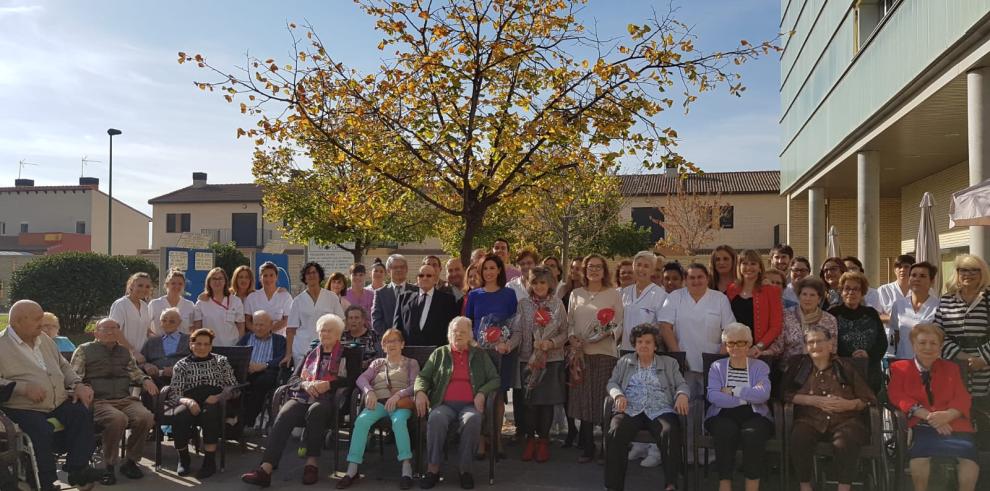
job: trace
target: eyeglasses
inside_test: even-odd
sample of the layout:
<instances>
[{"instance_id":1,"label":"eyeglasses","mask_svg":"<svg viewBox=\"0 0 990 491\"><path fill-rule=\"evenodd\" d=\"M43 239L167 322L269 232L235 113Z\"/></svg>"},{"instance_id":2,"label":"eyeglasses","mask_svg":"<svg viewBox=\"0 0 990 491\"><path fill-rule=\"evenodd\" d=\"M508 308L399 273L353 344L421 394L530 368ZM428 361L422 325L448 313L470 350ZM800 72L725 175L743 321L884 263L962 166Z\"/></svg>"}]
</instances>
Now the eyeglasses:
<instances>
[{"instance_id":1,"label":"eyeglasses","mask_svg":"<svg viewBox=\"0 0 990 491\"><path fill-rule=\"evenodd\" d=\"M981 271L981 270L977 268L957 268L956 270L957 274L962 275L976 275L982 272Z\"/></svg>"},{"instance_id":2,"label":"eyeglasses","mask_svg":"<svg viewBox=\"0 0 990 491\"><path fill-rule=\"evenodd\" d=\"M596 264L591 264L587 265L586 269L590 271L594 270L595 271L600 271L604 269L604 266Z\"/></svg>"},{"instance_id":3,"label":"eyeglasses","mask_svg":"<svg viewBox=\"0 0 990 491\"><path fill-rule=\"evenodd\" d=\"M740 341L728 341L724 343L727 348L743 348L748 347L750 343L749 341L742 340Z\"/></svg>"},{"instance_id":4,"label":"eyeglasses","mask_svg":"<svg viewBox=\"0 0 990 491\"><path fill-rule=\"evenodd\" d=\"M435 275L427 274L423 274L421 273L416 275L419 278L431 278Z\"/></svg>"}]
</instances>

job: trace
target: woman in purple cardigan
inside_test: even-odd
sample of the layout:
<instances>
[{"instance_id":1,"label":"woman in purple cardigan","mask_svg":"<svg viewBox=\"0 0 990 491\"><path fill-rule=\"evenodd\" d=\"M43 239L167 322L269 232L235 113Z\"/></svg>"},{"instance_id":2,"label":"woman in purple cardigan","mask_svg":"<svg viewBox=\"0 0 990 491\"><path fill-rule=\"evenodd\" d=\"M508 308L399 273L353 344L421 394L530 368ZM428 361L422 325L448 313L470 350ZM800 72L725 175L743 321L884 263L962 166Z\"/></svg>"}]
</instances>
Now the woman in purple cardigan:
<instances>
[{"instance_id":1,"label":"woman in purple cardigan","mask_svg":"<svg viewBox=\"0 0 990 491\"><path fill-rule=\"evenodd\" d=\"M719 491L731 491L736 451L740 446L743 452L743 470L746 480L746 491L753 491L759 489L759 480L762 475L766 443L773 432L770 410L767 404L771 390L769 375L770 370L766 363L748 356L752 341L752 331L745 324L731 323L722 331L722 340L730 356L716 361L711 366L708 377L707 398L710 403L706 415L705 427L713 437L719 478Z\"/></svg>"}]
</instances>

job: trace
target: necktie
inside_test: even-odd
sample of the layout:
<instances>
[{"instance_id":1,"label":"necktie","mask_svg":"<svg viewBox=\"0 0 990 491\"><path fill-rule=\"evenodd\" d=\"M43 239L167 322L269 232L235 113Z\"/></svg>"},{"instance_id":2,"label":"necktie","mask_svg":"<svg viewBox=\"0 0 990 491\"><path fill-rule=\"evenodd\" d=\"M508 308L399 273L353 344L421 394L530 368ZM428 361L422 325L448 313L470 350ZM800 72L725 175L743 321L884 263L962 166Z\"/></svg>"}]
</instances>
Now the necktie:
<instances>
[{"instance_id":1,"label":"necktie","mask_svg":"<svg viewBox=\"0 0 990 491\"><path fill-rule=\"evenodd\" d=\"M420 292L417 298L416 303L416 311L417 315L418 327L422 330L423 326L425 323L424 307L425 307L426 296L424 293Z\"/></svg>"},{"instance_id":2,"label":"necktie","mask_svg":"<svg viewBox=\"0 0 990 491\"><path fill-rule=\"evenodd\" d=\"M933 405L933 394L931 386L931 378L930 371L921 371L921 376L925 389L929 405Z\"/></svg>"}]
</instances>

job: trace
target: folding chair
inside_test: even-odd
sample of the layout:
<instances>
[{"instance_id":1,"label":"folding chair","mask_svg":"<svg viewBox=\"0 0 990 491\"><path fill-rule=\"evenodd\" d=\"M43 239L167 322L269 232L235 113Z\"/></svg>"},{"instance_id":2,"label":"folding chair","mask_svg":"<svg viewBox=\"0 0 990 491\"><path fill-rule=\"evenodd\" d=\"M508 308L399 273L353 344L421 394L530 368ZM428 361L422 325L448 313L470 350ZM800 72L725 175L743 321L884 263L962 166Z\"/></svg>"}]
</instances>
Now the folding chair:
<instances>
[{"instance_id":1,"label":"folding chair","mask_svg":"<svg viewBox=\"0 0 990 491\"><path fill-rule=\"evenodd\" d=\"M704 477L708 477L708 450L714 450L714 439L703 426L704 418L710 403L707 399L707 383L711 365L716 361L729 356L724 354L703 353L704 378L706 386L706 393L704 405L706 411L693 414L694 424L693 446L694 468L694 490L700 489L701 477L698 467L700 463L704 465ZM785 443L783 424L783 407L780 401L771 399L768 403L772 412L774 427L774 435L766 443L766 451L778 454L778 464L780 468L780 482L782 487L787 481L787 467L785 459ZM768 357L760 357L770 368L772 374L774 367L774 360ZM701 450L704 450L704 458L700 460ZM769 476L769 468L765 474Z\"/></svg>"},{"instance_id":2,"label":"folding chair","mask_svg":"<svg viewBox=\"0 0 990 491\"><path fill-rule=\"evenodd\" d=\"M604 400L602 427L603 431L607 432L611 424L611 420L615 413L614 408L615 399L607 394ZM676 352L658 352L656 356L667 356L672 358L677 361L680 370L682 374L687 370L686 353L681 351ZM649 431L644 429L637 432L631 441L633 443L649 443L653 444L657 443L653 436ZM687 417L678 414L678 418L682 429L681 436L681 441L677 443L684 449L688 450L687 439L688 428L687 423ZM686 454L682 461L679 477L683 479L684 489L687 489L688 485ZM603 436L603 453L607 462L607 452L612 451L627 452L629 448L623 449L610 449L607 444L608 438Z\"/></svg>"}]
</instances>

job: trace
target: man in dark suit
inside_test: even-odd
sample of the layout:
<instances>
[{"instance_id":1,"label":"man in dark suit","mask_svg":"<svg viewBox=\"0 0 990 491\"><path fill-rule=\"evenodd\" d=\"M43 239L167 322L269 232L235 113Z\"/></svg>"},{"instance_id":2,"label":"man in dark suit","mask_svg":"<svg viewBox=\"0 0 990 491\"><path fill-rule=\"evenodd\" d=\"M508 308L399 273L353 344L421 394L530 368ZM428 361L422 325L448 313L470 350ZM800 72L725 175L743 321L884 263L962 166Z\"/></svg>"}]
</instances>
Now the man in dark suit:
<instances>
[{"instance_id":1,"label":"man in dark suit","mask_svg":"<svg viewBox=\"0 0 990 491\"><path fill-rule=\"evenodd\" d=\"M458 313L457 303L452 294L436 289L435 285L439 274L432 266L422 265L419 270L417 277L418 290L411 292L407 292L400 299L400 310L398 318L398 328L403 331L405 338L405 344L411 346L436 346L448 344L447 336L448 324Z\"/></svg>"},{"instance_id":2,"label":"man in dark suit","mask_svg":"<svg viewBox=\"0 0 990 491\"><path fill-rule=\"evenodd\" d=\"M179 332L178 329L182 322L181 312L175 308L170 308L163 311L160 318L162 334L158 336L150 337L143 346L141 352L145 359L142 369L148 374L159 387L168 385L172 376L172 369L176 362L190 354L188 334Z\"/></svg>"},{"instance_id":3,"label":"man in dark suit","mask_svg":"<svg viewBox=\"0 0 990 491\"><path fill-rule=\"evenodd\" d=\"M280 361L284 358L286 350L286 338L280 335L272 333L273 321L269 313L262 310L252 313L252 323L253 331L246 334L237 342L238 346L253 346L251 360L249 364L247 382L251 385L244 389L245 393L241 399L244 406L242 415L244 424L248 427L252 427L266 402L266 395L275 388L278 377Z\"/></svg>"},{"instance_id":4,"label":"man in dark suit","mask_svg":"<svg viewBox=\"0 0 990 491\"><path fill-rule=\"evenodd\" d=\"M406 283L408 272L408 262L404 256L397 254L393 254L386 260L386 268L390 273L391 282L375 291L372 308L372 327L380 336L389 328L395 327L398 315L399 299L405 291L414 292L418 289L414 286Z\"/></svg>"}]
</instances>

